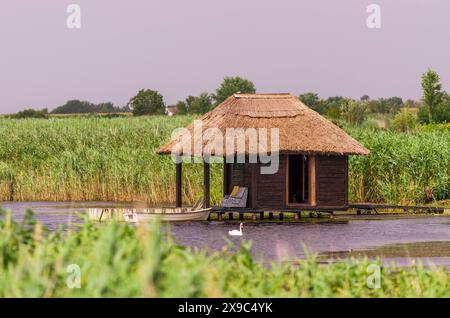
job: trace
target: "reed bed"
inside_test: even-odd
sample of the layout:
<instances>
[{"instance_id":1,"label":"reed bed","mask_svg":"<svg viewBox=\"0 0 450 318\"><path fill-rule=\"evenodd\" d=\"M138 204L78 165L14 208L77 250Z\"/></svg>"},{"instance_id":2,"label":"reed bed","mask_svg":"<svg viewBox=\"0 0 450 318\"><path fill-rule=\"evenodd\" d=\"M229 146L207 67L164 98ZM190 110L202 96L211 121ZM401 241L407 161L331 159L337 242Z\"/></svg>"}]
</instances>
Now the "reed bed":
<instances>
[{"instance_id":1,"label":"reed bed","mask_svg":"<svg viewBox=\"0 0 450 318\"><path fill-rule=\"evenodd\" d=\"M154 117L128 118L69 117L45 119L24 119L20 120L0 118L0 201L9 200L67 201L72 200L139 201L156 204L173 202L175 197L175 167L169 156L155 155L156 150L168 141L174 128L187 126L195 117L189 116L152 116ZM450 130L436 130L430 128L409 133L397 133L382 129L351 127L345 129L372 152L368 157L352 156L350 162L349 190L350 200L395 203L422 203L426 201L425 190L430 189L434 200L450 200ZM202 195L203 170L201 164L185 164L183 168L183 201L190 204ZM222 169L220 164L213 164L211 172L211 196L213 204L220 202L222 191Z\"/></svg>"},{"instance_id":2,"label":"reed bed","mask_svg":"<svg viewBox=\"0 0 450 318\"><path fill-rule=\"evenodd\" d=\"M173 129L186 126L194 117L185 116L175 117L159 116L142 118L115 118L111 119L83 117L75 118L62 118L46 120L14 120L0 119L0 200L20 200L59 201L78 200L143 201L150 203L170 202L174 198L175 188L175 168L170 156L159 156L155 154L157 148L169 139ZM202 166L197 164L186 164L184 168L184 202L194 202L202 193ZM214 177L219 168L216 164L212 166L212 199L218 200L220 181Z\"/></svg>"},{"instance_id":3,"label":"reed bed","mask_svg":"<svg viewBox=\"0 0 450 318\"><path fill-rule=\"evenodd\" d=\"M425 203L437 200L441 201L450 199L450 130L445 131L441 130L416 131L408 133L397 133L382 129L376 129L348 128L348 132L367 147L371 152L369 156L363 157L352 156L350 161L349 184L350 200L355 201L382 202L397 204L410 204Z\"/></svg>"},{"instance_id":4,"label":"reed bed","mask_svg":"<svg viewBox=\"0 0 450 318\"><path fill-rule=\"evenodd\" d=\"M0 211L0 259L0 297L450 297L450 277L444 267L425 268L418 264L408 268L396 268L384 269L379 261L364 259L321 265L311 256L299 262L297 266L278 262L264 265L253 260L250 243L242 241L240 248L226 244L221 252L210 253L205 250L195 250L175 245L167 231L161 232L159 225L154 223L136 227L113 221L106 224L93 224L87 220L77 231L65 233L58 231L49 234L42 226L34 221L30 210L21 224L12 221L11 214ZM379 280L373 277L374 265L380 265Z\"/></svg>"}]
</instances>

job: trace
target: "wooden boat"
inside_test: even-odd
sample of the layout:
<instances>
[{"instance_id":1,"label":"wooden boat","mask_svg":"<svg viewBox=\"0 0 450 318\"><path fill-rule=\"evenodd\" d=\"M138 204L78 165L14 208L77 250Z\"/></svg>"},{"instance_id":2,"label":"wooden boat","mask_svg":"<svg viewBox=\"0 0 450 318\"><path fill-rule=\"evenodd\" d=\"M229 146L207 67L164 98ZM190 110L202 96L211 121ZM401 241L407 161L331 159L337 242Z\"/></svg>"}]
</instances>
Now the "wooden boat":
<instances>
[{"instance_id":1,"label":"wooden boat","mask_svg":"<svg viewBox=\"0 0 450 318\"><path fill-rule=\"evenodd\" d=\"M135 223L140 222L157 221L155 220L166 222L189 221L202 221L207 220L211 210L211 208L191 208L187 207L185 208L160 208L138 209L131 209L122 213L123 218L127 222L131 222Z\"/></svg>"},{"instance_id":2,"label":"wooden boat","mask_svg":"<svg viewBox=\"0 0 450 318\"><path fill-rule=\"evenodd\" d=\"M115 213L121 220L132 223L154 221L156 220L164 222L183 221L200 221L207 220L211 210L211 208L191 207L176 208L170 207L162 207L158 208L143 208L121 209L99 208L93 208L88 210L89 217L97 221L104 221L112 218Z\"/></svg>"}]
</instances>

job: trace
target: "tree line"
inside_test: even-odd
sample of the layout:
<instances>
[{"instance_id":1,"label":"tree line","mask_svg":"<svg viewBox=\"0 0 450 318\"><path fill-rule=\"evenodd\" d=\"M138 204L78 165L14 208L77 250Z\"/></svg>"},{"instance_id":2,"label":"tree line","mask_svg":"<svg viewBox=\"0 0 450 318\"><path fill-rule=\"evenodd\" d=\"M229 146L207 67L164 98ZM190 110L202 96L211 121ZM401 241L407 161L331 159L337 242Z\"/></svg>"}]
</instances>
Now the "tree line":
<instances>
[{"instance_id":1,"label":"tree line","mask_svg":"<svg viewBox=\"0 0 450 318\"><path fill-rule=\"evenodd\" d=\"M68 100L65 104L58 107L51 111L52 114L72 114L77 113L81 114L90 113L113 113L126 112L130 112L131 110L128 105L123 107L116 106L110 102L105 102L97 104L86 101L74 100Z\"/></svg>"},{"instance_id":2,"label":"tree line","mask_svg":"<svg viewBox=\"0 0 450 318\"><path fill-rule=\"evenodd\" d=\"M319 113L333 119L343 119L352 124L360 124L365 121L369 114L391 114L397 116L397 121L411 123L416 121L411 112L405 112L405 109L417 109L417 121L422 124L433 123L450 122L450 96L441 87L439 75L434 71L430 69L422 75L422 97L421 101L408 100L404 101L401 97L395 96L387 98L372 99L367 95L363 95L358 100L341 96L333 96L322 100L317 93L309 92L301 94L297 97L305 104ZM87 101L71 100L53 110L50 114L118 113L131 111L134 116L153 115L162 115L168 112L163 95L156 90L148 89L141 89L125 106L119 107L110 102L95 104ZM238 93L256 93L256 88L253 82L239 76L226 77L214 93L203 92L196 96L191 95L172 106L178 115L191 114L203 114L211 110L233 94ZM49 114L47 109L39 110L27 109L10 117L17 118L25 118L29 117L42 118L48 118Z\"/></svg>"},{"instance_id":3,"label":"tree line","mask_svg":"<svg viewBox=\"0 0 450 318\"><path fill-rule=\"evenodd\" d=\"M223 81L213 94L207 92L203 92L197 96L189 96L184 100L180 100L175 105L177 115L190 114L203 114L209 111L218 105L234 93L255 93L256 89L254 83L237 75L236 77L225 77ZM166 109L163 99L163 96L157 91L146 89L148 90L140 90L137 95L130 100L129 104L132 109L133 114L137 116L143 115L164 114Z\"/></svg>"},{"instance_id":4,"label":"tree line","mask_svg":"<svg viewBox=\"0 0 450 318\"><path fill-rule=\"evenodd\" d=\"M450 95L442 89L439 76L434 70L429 69L423 74L421 79L422 93L421 101L408 100L404 101L401 97L396 96L388 98L370 99L369 95L364 95L358 100L337 96L321 99L318 94L311 92L302 94L298 97L302 102L314 110L332 119L343 119L352 124L362 124L370 114L390 114L394 115L394 125L400 126L399 130L408 130L408 127L414 126L416 121L421 124L440 123L445 123L450 122ZM411 110L416 108L417 118Z\"/></svg>"},{"instance_id":5,"label":"tree line","mask_svg":"<svg viewBox=\"0 0 450 318\"><path fill-rule=\"evenodd\" d=\"M86 101L76 100L68 100L64 105L59 106L50 112L46 108L39 110L34 109L30 108L16 113L8 116L10 118L18 119L27 118L49 118L50 114L84 114L107 113L117 113L130 112L131 110L128 106L122 107L114 106L114 104L110 102L106 102L97 104Z\"/></svg>"}]
</instances>

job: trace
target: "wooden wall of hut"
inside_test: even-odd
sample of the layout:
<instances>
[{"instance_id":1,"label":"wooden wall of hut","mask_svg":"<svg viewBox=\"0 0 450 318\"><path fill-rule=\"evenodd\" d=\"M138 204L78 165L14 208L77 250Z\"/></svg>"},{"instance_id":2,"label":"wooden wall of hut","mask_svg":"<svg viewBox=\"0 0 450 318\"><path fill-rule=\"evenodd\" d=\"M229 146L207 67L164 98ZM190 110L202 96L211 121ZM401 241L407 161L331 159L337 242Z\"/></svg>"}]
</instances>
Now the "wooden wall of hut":
<instances>
[{"instance_id":1,"label":"wooden wall of hut","mask_svg":"<svg viewBox=\"0 0 450 318\"><path fill-rule=\"evenodd\" d=\"M348 205L348 156L319 156L316 163L317 179L317 205L327 207L344 207Z\"/></svg>"},{"instance_id":2,"label":"wooden wall of hut","mask_svg":"<svg viewBox=\"0 0 450 318\"><path fill-rule=\"evenodd\" d=\"M274 174L261 174L260 172L261 164L252 164L248 163L240 164L230 164L231 173L230 174L230 187L227 192L230 193L233 186L237 186L248 187L249 190L247 203L247 207L252 208L266 208L275 209L284 207L285 203L284 199L285 195L285 185L284 187L286 169L285 168L287 156L281 156L279 166L278 172Z\"/></svg>"},{"instance_id":3,"label":"wooden wall of hut","mask_svg":"<svg viewBox=\"0 0 450 318\"><path fill-rule=\"evenodd\" d=\"M261 174L260 171L262 169L257 169L258 174L257 179L257 198L256 207L261 208L275 209L286 206L285 198L286 194L286 189L285 184L286 176L287 156L285 155L280 156L279 167L278 172L274 174Z\"/></svg>"},{"instance_id":4,"label":"wooden wall of hut","mask_svg":"<svg viewBox=\"0 0 450 318\"><path fill-rule=\"evenodd\" d=\"M261 164L229 164L230 172L227 193L231 192L233 186L238 186L247 187L249 191L247 205L248 208L268 209L296 208L295 206L287 204L286 195L287 188L286 188L288 156L283 154L280 158L278 173L272 174L260 174ZM348 204L348 156L317 156L315 160L315 170L316 176L315 181L316 203L315 207L334 208L345 208Z\"/></svg>"}]
</instances>

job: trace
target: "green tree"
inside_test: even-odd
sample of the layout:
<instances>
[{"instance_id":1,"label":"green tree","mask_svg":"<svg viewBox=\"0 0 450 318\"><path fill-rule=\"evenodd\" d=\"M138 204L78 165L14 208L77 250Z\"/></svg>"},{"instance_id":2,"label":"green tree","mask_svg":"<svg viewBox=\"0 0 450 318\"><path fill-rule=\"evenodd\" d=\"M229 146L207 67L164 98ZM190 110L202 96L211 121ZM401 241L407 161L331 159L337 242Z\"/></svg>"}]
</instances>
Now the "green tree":
<instances>
[{"instance_id":1,"label":"green tree","mask_svg":"<svg viewBox=\"0 0 450 318\"><path fill-rule=\"evenodd\" d=\"M203 92L197 97L195 97L192 101L191 99L191 104L189 109L190 113L197 114L203 114L207 112L213 108L212 99L211 94L210 96L207 92Z\"/></svg>"},{"instance_id":2,"label":"green tree","mask_svg":"<svg viewBox=\"0 0 450 318\"><path fill-rule=\"evenodd\" d=\"M365 94L366 95L361 96L360 100L363 101L369 101L370 99L369 95Z\"/></svg>"},{"instance_id":3,"label":"green tree","mask_svg":"<svg viewBox=\"0 0 450 318\"><path fill-rule=\"evenodd\" d=\"M328 99L322 101L323 107L322 105L323 111L321 112L326 114L330 109L336 108L339 108L345 110L351 101L351 99L343 97L344 96L333 96L333 97L326 98Z\"/></svg>"},{"instance_id":4,"label":"green tree","mask_svg":"<svg viewBox=\"0 0 450 318\"><path fill-rule=\"evenodd\" d=\"M61 114L86 113L90 113L95 111L95 106L94 104L87 101L73 100L69 100L63 105L56 108L51 112L54 114Z\"/></svg>"},{"instance_id":5,"label":"green tree","mask_svg":"<svg viewBox=\"0 0 450 318\"><path fill-rule=\"evenodd\" d=\"M436 107L442 102L443 94L439 76L434 70L428 69L428 71L422 75L422 81L421 86L422 84L423 93L422 97L423 107L427 108L427 110L422 110L423 113L428 112L428 122L430 123L434 121ZM421 121L425 118L421 117Z\"/></svg>"},{"instance_id":6,"label":"green tree","mask_svg":"<svg viewBox=\"0 0 450 318\"><path fill-rule=\"evenodd\" d=\"M309 92L299 95L299 100L312 109L320 113L322 113L321 105L321 101L317 93Z\"/></svg>"},{"instance_id":7,"label":"green tree","mask_svg":"<svg viewBox=\"0 0 450 318\"><path fill-rule=\"evenodd\" d=\"M147 90L141 89L135 96L130 99L129 104L131 106L132 110L134 116L148 115L163 114L165 113L165 105L163 100L163 96L159 92L148 89Z\"/></svg>"},{"instance_id":8,"label":"green tree","mask_svg":"<svg viewBox=\"0 0 450 318\"><path fill-rule=\"evenodd\" d=\"M16 113L9 116L11 118L17 119L32 118L37 118L48 119L49 116L47 107L46 109L39 110L31 109L26 109L22 111Z\"/></svg>"},{"instance_id":9,"label":"green tree","mask_svg":"<svg viewBox=\"0 0 450 318\"><path fill-rule=\"evenodd\" d=\"M371 113L380 113L385 114L390 113L394 114L398 112L403 106L403 101L401 97L399 97L393 96L395 97L385 98L380 98L376 100L372 100L368 101L368 107Z\"/></svg>"},{"instance_id":10,"label":"green tree","mask_svg":"<svg viewBox=\"0 0 450 318\"><path fill-rule=\"evenodd\" d=\"M339 107L334 106L330 108L329 108L326 114L327 117L334 119L340 119L342 115L342 109Z\"/></svg>"},{"instance_id":11,"label":"green tree","mask_svg":"<svg viewBox=\"0 0 450 318\"><path fill-rule=\"evenodd\" d=\"M177 115L183 115L187 114L187 107L185 102L183 101L178 101L176 105Z\"/></svg>"},{"instance_id":12,"label":"green tree","mask_svg":"<svg viewBox=\"0 0 450 318\"><path fill-rule=\"evenodd\" d=\"M386 100L388 113L389 112L393 114L397 113L403 106L403 101L401 97L394 96L387 99Z\"/></svg>"},{"instance_id":13,"label":"green tree","mask_svg":"<svg viewBox=\"0 0 450 318\"><path fill-rule=\"evenodd\" d=\"M441 103L438 104L435 109L434 116L433 118L436 123L439 123L450 122L450 96L445 93L444 92L443 97Z\"/></svg>"},{"instance_id":14,"label":"green tree","mask_svg":"<svg viewBox=\"0 0 450 318\"><path fill-rule=\"evenodd\" d=\"M51 113L56 114L74 114L97 113L105 113L124 112L128 112L131 110L127 106L123 107L118 107L114 106L112 102L107 102L96 104L87 101L73 100L68 100L65 104L58 107L54 109Z\"/></svg>"},{"instance_id":15,"label":"green tree","mask_svg":"<svg viewBox=\"0 0 450 318\"><path fill-rule=\"evenodd\" d=\"M103 102L105 103L100 103L96 105L96 112L105 113L111 113L123 111L123 109L119 107L114 106L114 104L110 102Z\"/></svg>"},{"instance_id":16,"label":"green tree","mask_svg":"<svg viewBox=\"0 0 450 318\"><path fill-rule=\"evenodd\" d=\"M420 102L416 101L412 99L407 99L404 104L405 107L412 108L418 108L420 106Z\"/></svg>"},{"instance_id":17,"label":"green tree","mask_svg":"<svg viewBox=\"0 0 450 318\"><path fill-rule=\"evenodd\" d=\"M423 105L422 104L419 108L417 115L417 119L419 123L424 124L430 123L430 119L431 115L428 107L426 107Z\"/></svg>"},{"instance_id":18,"label":"green tree","mask_svg":"<svg viewBox=\"0 0 450 318\"><path fill-rule=\"evenodd\" d=\"M195 101L196 97L191 95L187 97L185 101L186 105L187 111L189 114L192 114L191 107L192 109L192 103Z\"/></svg>"},{"instance_id":19,"label":"green tree","mask_svg":"<svg viewBox=\"0 0 450 318\"><path fill-rule=\"evenodd\" d=\"M349 100L347 104L343 106L342 116L345 120L351 124L356 125L361 125L365 120L367 116L368 106L367 102L357 101L353 100Z\"/></svg>"},{"instance_id":20,"label":"green tree","mask_svg":"<svg viewBox=\"0 0 450 318\"><path fill-rule=\"evenodd\" d=\"M368 108L369 112L374 113L383 113L383 107L382 103L378 100L370 100L366 103L368 103Z\"/></svg>"},{"instance_id":21,"label":"green tree","mask_svg":"<svg viewBox=\"0 0 450 318\"><path fill-rule=\"evenodd\" d=\"M236 93L255 93L256 89L253 83L249 80L237 76L235 77L225 77L222 83L213 96L216 106L222 102L230 96Z\"/></svg>"}]
</instances>

